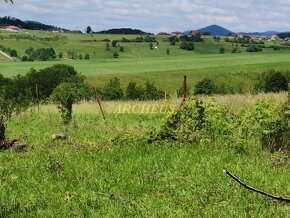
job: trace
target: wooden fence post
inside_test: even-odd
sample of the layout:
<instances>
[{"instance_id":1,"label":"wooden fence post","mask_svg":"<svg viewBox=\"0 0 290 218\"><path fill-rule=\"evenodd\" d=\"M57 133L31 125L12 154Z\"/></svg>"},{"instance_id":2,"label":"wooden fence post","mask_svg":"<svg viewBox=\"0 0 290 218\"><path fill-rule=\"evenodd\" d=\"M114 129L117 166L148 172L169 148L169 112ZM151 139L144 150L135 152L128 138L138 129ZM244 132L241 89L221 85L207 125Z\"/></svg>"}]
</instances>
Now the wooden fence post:
<instances>
[{"instance_id":1,"label":"wooden fence post","mask_svg":"<svg viewBox=\"0 0 290 218\"><path fill-rule=\"evenodd\" d=\"M36 97L36 102L37 100L36 104L37 102L38 112L40 110L40 106L39 95L39 89L38 84L35 85Z\"/></svg>"},{"instance_id":2,"label":"wooden fence post","mask_svg":"<svg viewBox=\"0 0 290 218\"><path fill-rule=\"evenodd\" d=\"M185 74L184 79L184 89L183 102L185 102L187 97L187 77Z\"/></svg>"},{"instance_id":3,"label":"wooden fence post","mask_svg":"<svg viewBox=\"0 0 290 218\"><path fill-rule=\"evenodd\" d=\"M95 94L96 100L96 101L98 104L102 114L104 120L106 120L104 112L102 106L101 101L99 95L95 86L93 86L93 90Z\"/></svg>"}]
</instances>

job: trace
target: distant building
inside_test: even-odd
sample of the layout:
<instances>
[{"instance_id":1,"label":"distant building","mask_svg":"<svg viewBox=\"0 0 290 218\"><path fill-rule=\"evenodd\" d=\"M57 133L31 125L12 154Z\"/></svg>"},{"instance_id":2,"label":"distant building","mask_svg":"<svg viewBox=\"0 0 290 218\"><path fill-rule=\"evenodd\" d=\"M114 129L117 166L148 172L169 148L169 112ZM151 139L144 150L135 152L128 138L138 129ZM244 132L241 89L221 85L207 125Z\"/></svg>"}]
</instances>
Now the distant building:
<instances>
[{"instance_id":1,"label":"distant building","mask_svg":"<svg viewBox=\"0 0 290 218\"><path fill-rule=\"evenodd\" d=\"M245 39L251 39L251 36L241 33L237 33L235 36L236 38Z\"/></svg>"},{"instance_id":2,"label":"distant building","mask_svg":"<svg viewBox=\"0 0 290 218\"><path fill-rule=\"evenodd\" d=\"M271 36L271 40L279 40L281 38L276 34L275 34Z\"/></svg>"},{"instance_id":3,"label":"distant building","mask_svg":"<svg viewBox=\"0 0 290 218\"><path fill-rule=\"evenodd\" d=\"M190 34L193 36L201 35L201 33L195 30L192 30Z\"/></svg>"},{"instance_id":4,"label":"distant building","mask_svg":"<svg viewBox=\"0 0 290 218\"><path fill-rule=\"evenodd\" d=\"M70 31L71 33L82 34L82 31L78 30L74 30Z\"/></svg>"},{"instance_id":5,"label":"distant building","mask_svg":"<svg viewBox=\"0 0 290 218\"><path fill-rule=\"evenodd\" d=\"M156 35L170 35L170 34L165 32L161 32Z\"/></svg>"},{"instance_id":6,"label":"distant building","mask_svg":"<svg viewBox=\"0 0 290 218\"><path fill-rule=\"evenodd\" d=\"M15 26L7 26L6 25L5 30L12 32L21 32L21 29L19 27Z\"/></svg>"},{"instance_id":7,"label":"distant building","mask_svg":"<svg viewBox=\"0 0 290 218\"><path fill-rule=\"evenodd\" d=\"M171 35L179 36L183 35L183 33L178 31L174 31L176 32L172 32Z\"/></svg>"},{"instance_id":8,"label":"distant building","mask_svg":"<svg viewBox=\"0 0 290 218\"><path fill-rule=\"evenodd\" d=\"M64 31L62 29L58 28L53 28L49 30L50 32L57 33L63 33Z\"/></svg>"}]
</instances>

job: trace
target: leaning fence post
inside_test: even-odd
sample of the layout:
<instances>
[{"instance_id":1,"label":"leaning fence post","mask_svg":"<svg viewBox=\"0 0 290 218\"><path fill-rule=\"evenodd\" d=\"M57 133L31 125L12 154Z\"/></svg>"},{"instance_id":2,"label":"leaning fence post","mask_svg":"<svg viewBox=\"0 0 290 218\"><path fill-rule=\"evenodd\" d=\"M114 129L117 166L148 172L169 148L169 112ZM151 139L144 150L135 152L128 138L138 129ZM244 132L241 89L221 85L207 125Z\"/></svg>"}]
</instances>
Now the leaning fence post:
<instances>
[{"instance_id":1,"label":"leaning fence post","mask_svg":"<svg viewBox=\"0 0 290 218\"><path fill-rule=\"evenodd\" d=\"M184 92L182 101L180 107L181 108L186 101L187 95L187 77L188 76L184 75Z\"/></svg>"},{"instance_id":2,"label":"leaning fence post","mask_svg":"<svg viewBox=\"0 0 290 218\"><path fill-rule=\"evenodd\" d=\"M95 95L96 101L98 104L102 114L104 120L105 120L105 116L102 106L101 101L99 95L95 86L93 86L93 90Z\"/></svg>"},{"instance_id":3,"label":"leaning fence post","mask_svg":"<svg viewBox=\"0 0 290 218\"><path fill-rule=\"evenodd\" d=\"M39 89L38 84L35 85L36 97L36 101L38 109L38 112L40 110L39 99Z\"/></svg>"},{"instance_id":4,"label":"leaning fence post","mask_svg":"<svg viewBox=\"0 0 290 218\"><path fill-rule=\"evenodd\" d=\"M184 89L183 102L185 102L187 97L187 77L185 74L184 79Z\"/></svg>"}]
</instances>

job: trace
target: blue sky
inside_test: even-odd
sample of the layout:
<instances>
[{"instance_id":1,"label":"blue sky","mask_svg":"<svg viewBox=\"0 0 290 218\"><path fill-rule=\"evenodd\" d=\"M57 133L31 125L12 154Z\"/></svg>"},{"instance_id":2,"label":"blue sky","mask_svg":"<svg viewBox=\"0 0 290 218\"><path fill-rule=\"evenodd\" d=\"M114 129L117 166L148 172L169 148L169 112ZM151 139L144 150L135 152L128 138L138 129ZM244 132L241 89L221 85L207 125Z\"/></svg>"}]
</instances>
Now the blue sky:
<instances>
[{"instance_id":1,"label":"blue sky","mask_svg":"<svg viewBox=\"0 0 290 218\"><path fill-rule=\"evenodd\" d=\"M0 16L4 16L8 15L25 20L34 20L53 25L71 29L79 29L83 30L89 25L96 31L105 29L125 27L138 28L146 31L155 33L163 31L170 32L178 30L182 31L204 27L213 24L217 24L225 27L235 32L246 31L255 31L276 30L281 31L290 30L290 0L219 0L131 0L70 0L14 0L14 5L5 5L2 0L0 4Z\"/></svg>"}]
</instances>

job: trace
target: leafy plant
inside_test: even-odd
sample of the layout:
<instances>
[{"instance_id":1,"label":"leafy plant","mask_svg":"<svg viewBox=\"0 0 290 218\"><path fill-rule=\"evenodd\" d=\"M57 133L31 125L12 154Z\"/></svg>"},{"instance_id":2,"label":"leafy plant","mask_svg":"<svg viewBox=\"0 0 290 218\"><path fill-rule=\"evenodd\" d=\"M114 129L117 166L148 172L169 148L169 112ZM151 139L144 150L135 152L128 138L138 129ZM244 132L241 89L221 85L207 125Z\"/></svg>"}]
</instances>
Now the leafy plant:
<instances>
[{"instance_id":1,"label":"leafy plant","mask_svg":"<svg viewBox=\"0 0 290 218\"><path fill-rule=\"evenodd\" d=\"M70 83L62 83L56 87L53 92L51 96L51 100L56 104L61 114L62 119L64 124L68 124L71 121L72 117L72 105L80 100L78 93L78 90L76 84Z\"/></svg>"},{"instance_id":2,"label":"leafy plant","mask_svg":"<svg viewBox=\"0 0 290 218\"><path fill-rule=\"evenodd\" d=\"M270 92L274 92L287 91L288 89L288 80L287 78L282 72L274 70L271 70L264 72L258 76L256 80L255 87L257 91Z\"/></svg>"},{"instance_id":3,"label":"leafy plant","mask_svg":"<svg viewBox=\"0 0 290 218\"><path fill-rule=\"evenodd\" d=\"M114 77L106 84L104 86L100 91L100 93L103 99L106 100L120 100L124 97L124 93L122 88L121 85L120 79L116 77Z\"/></svg>"}]
</instances>

